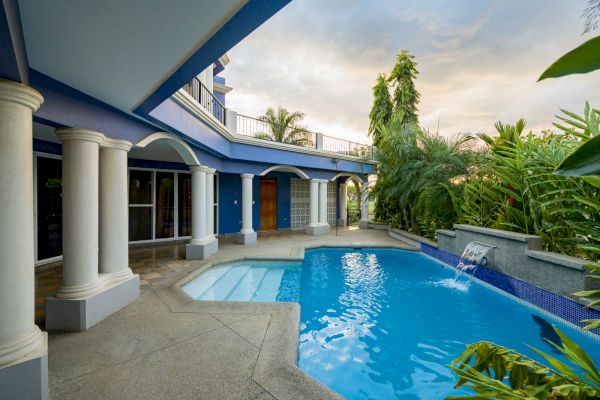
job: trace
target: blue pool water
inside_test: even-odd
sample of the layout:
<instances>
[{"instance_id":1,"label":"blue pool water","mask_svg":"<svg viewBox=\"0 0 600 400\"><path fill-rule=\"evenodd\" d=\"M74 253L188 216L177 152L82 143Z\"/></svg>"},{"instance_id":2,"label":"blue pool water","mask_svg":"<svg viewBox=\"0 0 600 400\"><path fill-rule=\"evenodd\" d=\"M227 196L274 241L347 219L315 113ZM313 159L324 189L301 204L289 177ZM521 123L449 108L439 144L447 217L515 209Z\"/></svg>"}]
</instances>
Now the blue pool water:
<instances>
[{"instance_id":1,"label":"blue pool water","mask_svg":"<svg viewBox=\"0 0 600 400\"><path fill-rule=\"evenodd\" d=\"M223 264L210 268L188 283L182 288L189 296L197 300L212 301L254 301L258 302L291 301L298 301L300 280L301 263L289 261L276 261L244 260L231 263Z\"/></svg>"},{"instance_id":2,"label":"blue pool water","mask_svg":"<svg viewBox=\"0 0 600 400\"><path fill-rule=\"evenodd\" d=\"M466 344L482 340L489 340L543 361L529 349L529 345L561 358L543 338L557 339L551 325L556 325L582 346L600 365L600 340L580 330L475 280L464 277L455 282L455 270L421 253L394 249L358 249L320 248L306 251L304 262L248 260L219 265L209 269L183 287L184 291L197 300L264 301L295 301L301 304L301 326L299 350L299 366L311 376L351 400L356 399L443 399L449 395L469 392L452 389L456 379L447 365L463 352Z\"/></svg>"},{"instance_id":3,"label":"blue pool water","mask_svg":"<svg viewBox=\"0 0 600 400\"><path fill-rule=\"evenodd\" d=\"M310 375L349 399L442 399L451 394L468 393L464 390L453 390L455 378L447 365L464 351L465 345L480 340L489 340L539 359L526 345L530 345L556 356L555 350L541 338L555 338L550 325L557 325L600 362L600 342L578 330L475 281L470 286L454 284L454 270L420 253L390 249L317 249L306 252L300 285L301 327L299 354L299 366Z\"/></svg>"}]
</instances>

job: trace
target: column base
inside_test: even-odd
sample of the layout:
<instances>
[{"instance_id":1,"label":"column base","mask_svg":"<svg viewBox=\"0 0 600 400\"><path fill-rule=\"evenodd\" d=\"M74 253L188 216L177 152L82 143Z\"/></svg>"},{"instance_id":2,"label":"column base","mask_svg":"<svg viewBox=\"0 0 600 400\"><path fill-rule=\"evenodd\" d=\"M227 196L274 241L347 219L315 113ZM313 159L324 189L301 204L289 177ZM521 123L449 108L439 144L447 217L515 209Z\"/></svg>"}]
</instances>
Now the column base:
<instances>
[{"instance_id":1,"label":"column base","mask_svg":"<svg viewBox=\"0 0 600 400\"><path fill-rule=\"evenodd\" d=\"M112 314L130 304L139 297L139 275L133 275L128 279L123 281L112 283L108 283L99 292L87 297L75 299L63 299L51 297L46 299L46 330L79 331L85 331Z\"/></svg>"},{"instance_id":2,"label":"column base","mask_svg":"<svg viewBox=\"0 0 600 400\"><path fill-rule=\"evenodd\" d=\"M249 232L241 233L243 232L238 233L237 239L237 243L244 245L251 245L256 244L257 240L257 234L254 230L253 232Z\"/></svg>"},{"instance_id":3,"label":"column base","mask_svg":"<svg viewBox=\"0 0 600 400\"><path fill-rule=\"evenodd\" d=\"M337 220L337 226L340 227L345 227L349 224L347 224L347 220L345 219L344 219L341 218Z\"/></svg>"},{"instance_id":4,"label":"column base","mask_svg":"<svg viewBox=\"0 0 600 400\"><path fill-rule=\"evenodd\" d=\"M208 258L212 255L218 251L218 239L215 238L202 243L191 243L186 245L186 259L191 260L203 260Z\"/></svg>"},{"instance_id":5,"label":"column base","mask_svg":"<svg viewBox=\"0 0 600 400\"><path fill-rule=\"evenodd\" d=\"M359 222L359 228L362 229L369 229L369 221L365 221L361 220Z\"/></svg>"},{"instance_id":6,"label":"column base","mask_svg":"<svg viewBox=\"0 0 600 400\"><path fill-rule=\"evenodd\" d=\"M47 340L47 333L43 332L43 345L37 350L17 362L8 365L0 368L0 399L46 400L48 397L48 363Z\"/></svg>"},{"instance_id":7,"label":"column base","mask_svg":"<svg viewBox=\"0 0 600 400\"><path fill-rule=\"evenodd\" d=\"M307 234L315 236L321 235L325 235L330 233L330 228L329 224L323 224L325 225L320 225L310 226L312 225L307 226L306 231Z\"/></svg>"}]
</instances>

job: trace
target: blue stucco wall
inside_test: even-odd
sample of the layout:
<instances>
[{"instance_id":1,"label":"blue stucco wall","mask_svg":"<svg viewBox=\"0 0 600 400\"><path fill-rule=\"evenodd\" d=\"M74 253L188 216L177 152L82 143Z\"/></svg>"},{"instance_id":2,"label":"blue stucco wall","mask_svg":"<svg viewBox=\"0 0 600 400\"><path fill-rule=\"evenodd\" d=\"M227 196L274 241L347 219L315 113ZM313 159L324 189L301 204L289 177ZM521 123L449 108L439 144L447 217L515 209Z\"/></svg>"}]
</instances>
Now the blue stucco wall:
<instances>
[{"instance_id":1,"label":"blue stucco wall","mask_svg":"<svg viewBox=\"0 0 600 400\"><path fill-rule=\"evenodd\" d=\"M219 173L219 209L219 226L218 233L223 234L239 232L241 228L241 220L242 216L241 207L241 175L233 174Z\"/></svg>"}]
</instances>

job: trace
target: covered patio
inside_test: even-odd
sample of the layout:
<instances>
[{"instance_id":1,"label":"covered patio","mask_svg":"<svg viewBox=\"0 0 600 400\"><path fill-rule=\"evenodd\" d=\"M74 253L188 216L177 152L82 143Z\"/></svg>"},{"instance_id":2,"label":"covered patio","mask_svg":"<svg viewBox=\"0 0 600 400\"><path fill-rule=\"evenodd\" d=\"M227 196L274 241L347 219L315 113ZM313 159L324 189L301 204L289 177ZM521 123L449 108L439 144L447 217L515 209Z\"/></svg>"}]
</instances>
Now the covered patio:
<instances>
[{"instance_id":1,"label":"covered patio","mask_svg":"<svg viewBox=\"0 0 600 400\"><path fill-rule=\"evenodd\" d=\"M200 272L216 263L243 258L302 258L303 248L318 246L349 246L368 245L401 247L402 243L388 236L387 231L341 228L318 238L301 233L290 233L259 235L257 245L242 246L231 241L224 241L219 252L208 261L186 260L183 243L130 249L131 267L135 273L140 273L142 294L135 302L84 332L72 333L49 332L49 377L50 399L153 399L176 398L255 399L339 398L336 394L310 378L297 367L299 308L297 303L245 303L193 301L177 288L177 283ZM49 274L41 273L38 279L48 279Z\"/></svg>"}]
</instances>

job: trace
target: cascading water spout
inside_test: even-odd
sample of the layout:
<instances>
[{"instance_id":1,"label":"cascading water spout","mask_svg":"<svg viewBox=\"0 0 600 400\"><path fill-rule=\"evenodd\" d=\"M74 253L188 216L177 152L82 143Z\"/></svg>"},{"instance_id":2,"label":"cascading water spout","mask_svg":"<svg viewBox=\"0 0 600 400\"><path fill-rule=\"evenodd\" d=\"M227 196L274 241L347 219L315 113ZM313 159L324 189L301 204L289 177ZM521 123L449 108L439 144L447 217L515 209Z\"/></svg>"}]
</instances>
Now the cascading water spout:
<instances>
[{"instance_id":1,"label":"cascading water spout","mask_svg":"<svg viewBox=\"0 0 600 400\"><path fill-rule=\"evenodd\" d=\"M483 263L487 263L487 260L484 261L486 254L496 246L474 241L467 244L461 256L459 264L457 266L455 281L459 279L466 271L468 274L473 275L477 266Z\"/></svg>"}]
</instances>

